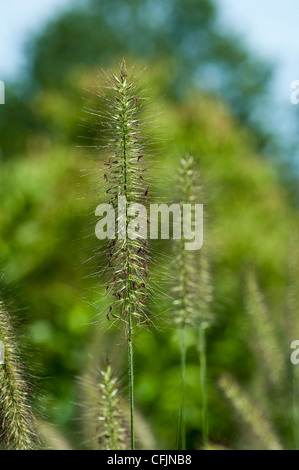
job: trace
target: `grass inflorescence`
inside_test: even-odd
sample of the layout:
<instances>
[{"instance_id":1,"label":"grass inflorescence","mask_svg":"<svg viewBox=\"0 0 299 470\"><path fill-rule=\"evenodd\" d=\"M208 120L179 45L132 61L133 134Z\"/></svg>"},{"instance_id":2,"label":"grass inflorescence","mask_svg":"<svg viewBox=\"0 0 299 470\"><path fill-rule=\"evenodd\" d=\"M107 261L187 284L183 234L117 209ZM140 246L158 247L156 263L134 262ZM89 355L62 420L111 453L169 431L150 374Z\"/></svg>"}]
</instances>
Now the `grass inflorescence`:
<instances>
[{"instance_id":1,"label":"grass inflorescence","mask_svg":"<svg viewBox=\"0 0 299 470\"><path fill-rule=\"evenodd\" d=\"M98 430L98 440L101 450L127 450L129 446L128 429L123 415L120 409L120 401L117 383L117 378L113 376L111 366L107 363L101 372L101 381L99 385L100 396L99 403L99 414L98 419L99 423Z\"/></svg>"},{"instance_id":2,"label":"grass inflorescence","mask_svg":"<svg viewBox=\"0 0 299 470\"><path fill-rule=\"evenodd\" d=\"M146 178L147 170L145 159L146 148L144 135L142 131L143 123L142 119L143 111L146 100L146 93L134 77L129 78L124 61L120 67L119 76L113 73L106 75L101 86L96 92L97 102L97 108L87 111L100 119L104 127L101 131L97 143L97 149L104 152L107 159L104 164L102 184L104 188L101 203L105 203L114 209L116 216L113 226L114 232L109 236L107 269L105 271L105 278L107 282L107 294L110 301L109 309L106 313L106 317L109 322L117 322L124 326L128 347L131 420L131 447L134 448L134 376L133 337L135 328L150 324L145 307L147 296L148 272L148 246L146 235L148 221L136 223L136 213L143 215L142 210L148 205L149 191L149 185ZM111 229L110 225L107 230Z\"/></svg>"},{"instance_id":3,"label":"grass inflorescence","mask_svg":"<svg viewBox=\"0 0 299 470\"><path fill-rule=\"evenodd\" d=\"M4 303L0 300L0 340L4 346L4 363L0 365L0 437L4 447L10 450L36 450L38 441L35 426L35 421L31 407L28 400L29 390L24 378L23 368L21 364L19 351L16 339L15 334L11 325L11 320Z\"/></svg>"},{"instance_id":4,"label":"grass inflorescence","mask_svg":"<svg viewBox=\"0 0 299 470\"><path fill-rule=\"evenodd\" d=\"M183 235L180 240L175 240L175 256L176 284L173 290L174 321L181 333L181 397L178 424L177 447L186 448L186 434L184 410L186 363L186 327L198 328L198 346L200 365L200 384L202 404L202 431L204 448L208 443L207 365L206 356L206 341L205 332L214 319L211 311L212 291L208 258L204 250L185 250L186 239ZM195 216L194 212L195 204L199 204L202 197L199 174L193 157L187 154L180 162L177 187L181 197L180 206L182 211L185 204L191 208L191 229L195 229Z\"/></svg>"}]
</instances>

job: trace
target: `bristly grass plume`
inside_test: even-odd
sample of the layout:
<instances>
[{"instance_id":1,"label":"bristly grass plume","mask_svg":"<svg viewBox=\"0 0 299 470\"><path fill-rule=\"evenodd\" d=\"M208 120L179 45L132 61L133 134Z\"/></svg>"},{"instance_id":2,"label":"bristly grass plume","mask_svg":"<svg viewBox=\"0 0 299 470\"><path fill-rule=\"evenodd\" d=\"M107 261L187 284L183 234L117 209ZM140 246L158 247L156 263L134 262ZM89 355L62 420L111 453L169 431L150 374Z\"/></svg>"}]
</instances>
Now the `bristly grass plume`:
<instances>
[{"instance_id":1,"label":"bristly grass plume","mask_svg":"<svg viewBox=\"0 0 299 470\"><path fill-rule=\"evenodd\" d=\"M277 328L259 287L256 276L254 271L247 271L245 303L247 313L252 323L255 333L255 351L259 362L262 358L264 370L266 370L266 374L264 374L268 382L269 388L280 392L286 381L286 370L284 360L284 353L281 349L277 335Z\"/></svg>"},{"instance_id":2,"label":"bristly grass plume","mask_svg":"<svg viewBox=\"0 0 299 470\"><path fill-rule=\"evenodd\" d=\"M282 448L280 441L275 432L270 421L268 419L264 412L259 407L259 405L248 396L232 376L228 374L223 374L219 381L219 386L227 399L244 424L248 429L256 438L259 445L264 450L281 450Z\"/></svg>"},{"instance_id":3,"label":"bristly grass plume","mask_svg":"<svg viewBox=\"0 0 299 470\"><path fill-rule=\"evenodd\" d=\"M117 385L117 378L113 376L110 364L106 364L104 368L101 372L102 380L99 386L100 395L99 400L99 414L98 419L99 423L98 430L98 440L101 450L127 450L129 446L128 431L125 421L125 419L120 409L120 400Z\"/></svg>"},{"instance_id":4,"label":"bristly grass plume","mask_svg":"<svg viewBox=\"0 0 299 470\"><path fill-rule=\"evenodd\" d=\"M213 297L213 292L211 283L209 262L206 250L204 245L200 250L185 250L185 244L186 240L183 235L180 240L175 240L175 257L174 264L177 275L177 280L176 285L173 290L174 298L174 320L176 325L181 328L185 326L190 326L194 327L199 325L210 326L214 319L211 310L211 304ZM200 176L195 162L192 156L187 155L181 160L178 172L177 193L180 194L180 200L181 212L184 204L191 204L191 217L192 231L195 227L194 208L196 204L202 203L203 193L200 181Z\"/></svg>"},{"instance_id":5,"label":"bristly grass plume","mask_svg":"<svg viewBox=\"0 0 299 470\"><path fill-rule=\"evenodd\" d=\"M202 422L203 444L205 448L208 443L208 422L207 399L207 384L206 345L205 330L211 324L213 317L211 313L212 292L208 259L203 247L201 251L185 250L185 238L183 237L175 242L175 269L177 282L173 290L174 304L174 320L181 332L181 399L178 426L177 447L186 448L186 435L184 411L185 380L186 366L186 327L198 328L198 346L200 362L200 383L202 402ZM192 228L194 231L194 205L200 203L199 199L203 196L200 184L200 180L193 157L188 155L181 159L178 175L178 191L181 195L180 205L182 210L184 204L191 204L191 212Z\"/></svg>"},{"instance_id":6,"label":"bristly grass plume","mask_svg":"<svg viewBox=\"0 0 299 470\"><path fill-rule=\"evenodd\" d=\"M175 270L177 274L177 283L173 290L174 302L174 321L180 331L181 337L181 393L177 435L177 448L186 449L186 438L185 415L184 405L185 399L186 350L186 325L193 325L195 311L196 269L194 263L194 256L193 252L185 249L185 238L181 236L181 239L175 241ZM193 157L186 157L181 160L178 176L178 188L180 188L181 197L180 206L182 210L183 204L194 204L194 196L192 184L192 171L191 166L193 163Z\"/></svg>"},{"instance_id":7,"label":"bristly grass plume","mask_svg":"<svg viewBox=\"0 0 299 470\"><path fill-rule=\"evenodd\" d=\"M0 301L0 339L4 346L4 364L0 365L0 441L8 450L33 450L37 448L38 440L35 425L35 420L30 406L28 402L28 387L24 379L16 338L11 325L10 317L2 301Z\"/></svg>"},{"instance_id":8,"label":"bristly grass plume","mask_svg":"<svg viewBox=\"0 0 299 470\"><path fill-rule=\"evenodd\" d=\"M148 265L148 248L146 239L136 234L136 237L128 236L128 227L135 215L129 209L130 204L142 204L147 207L149 194L149 186L146 180L147 167L145 165L146 141L144 137L142 116L146 98L146 93L135 78L128 75L124 61L120 67L120 74L105 74L102 85L95 93L96 101L94 108L86 110L99 120L100 124L95 143L96 150L106 153L107 160L104 164L101 186L102 192L101 203L108 203L114 208L117 215L115 226L117 236L108 241L108 260L105 275L107 280L107 294L111 300L109 309L106 313L107 321L112 322L116 321L125 327L126 340L128 345L131 419L131 447L134 448L134 379L133 356L133 336L135 328L149 323L145 308L147 293ZM122 211L118 212L119 201L125 200L126 204L122 206Z\"/></svg>"}]
</instances>

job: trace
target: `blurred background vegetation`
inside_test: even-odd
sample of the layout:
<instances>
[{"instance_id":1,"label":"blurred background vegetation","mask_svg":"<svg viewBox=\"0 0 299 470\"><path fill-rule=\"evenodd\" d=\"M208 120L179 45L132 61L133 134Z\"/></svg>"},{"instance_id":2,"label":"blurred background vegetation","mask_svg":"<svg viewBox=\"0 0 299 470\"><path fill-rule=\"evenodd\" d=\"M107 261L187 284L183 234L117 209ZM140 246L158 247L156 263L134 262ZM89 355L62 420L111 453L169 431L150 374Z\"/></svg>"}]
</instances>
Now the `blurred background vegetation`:
<instances>
[{"instance_id":1,"label":"blurred background vegetation","mask_svg":"<svg viewBox=\"0 0 299 470\"><path fill-rule=\"evenodd\" d=\"M291 375L288 364L289 338L284 323L287 314L288 260L296 256L292 241L298 225L294 176L289 172L281 146L261 117L260 110L271 80L271 68L251 55L234 34L222 34L218 27L217 10L212 0L128 0L90 0L83 5L74 6L49 23L41 34L33 39L28 50L28 75L7 87L6 104L0 115L0 193L2 208L0 215L0 254L4 296L12 303L25 331L25 339L31 352L29 362L36 389L36 407L76 446L83 445L81 397L76 378L99 366L109 352L126 394L127 388L124 366L127 361L117 334L96 325L106 309L99 301L106 295L94 273L102 259L90 259L97 246L94 230L94 206L89 200L88 177L82 178L82 170L96 168L88 152L80 148L80 135L88 135L87 124L81 120L86 90L94 86L98 70L113 67L124 57L138 69L146 67L144 78L149 83L150 97L160 112L156 126L168 143L166 150L160 153L155 191L170 190L180 157L187 151L195 154L205 187L209 229L205 234L210 251L215 299L213 307L217 320L208 337L209 383L211 442L232 448L258 447L262 445L234 416L217 384L222 372L230 372L269 414L284 447L293 448L296 444L290 416L286 416L285 407L291 396ZM157 331L144 332L138 339L136 358L136 406L155 437L158 448L173 448L175 443L179 381L179 347L177 335L171 325L171 313L165 296L153 309L159 319ZM254 353L256 332L244 305L244 281L248 267L255 270L269 310L269 319L286 364L287 378L276 395L262 383L267 373L262 356ZM187 378L187 412L188 448L199 448L201 441L201 403L198 386L199 377L196 351L191 331L189 340ZM167 268L170 259L158 254L155 279Z\"/></svg>"}]
</instances>

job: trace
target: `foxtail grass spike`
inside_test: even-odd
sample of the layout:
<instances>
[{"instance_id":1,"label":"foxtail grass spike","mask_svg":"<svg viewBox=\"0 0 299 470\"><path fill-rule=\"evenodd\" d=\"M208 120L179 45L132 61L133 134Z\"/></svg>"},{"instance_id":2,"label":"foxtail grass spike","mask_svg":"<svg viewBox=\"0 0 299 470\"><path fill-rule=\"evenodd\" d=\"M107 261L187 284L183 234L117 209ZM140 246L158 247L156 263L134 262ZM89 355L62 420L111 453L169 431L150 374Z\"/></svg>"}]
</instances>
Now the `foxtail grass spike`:
<instances>
[{"instance_id":1,"label":"foxtail grass spike","mask_svg":"<svg viewBox=\"0 0 299 470\"><path fill-rule=\"evenodd\" d=\"M147 297L148 271L148 249L146 237L140 233L132 236L130 223L136 215L129 212L128 206L132 204L148 205L149 191L149 186L146 180L147 169L145 162L146 147L144 136L142 132L143 124L142 116L146 98L145 92L135 79L129 77L124 61L120 67L119 75L112 74L108 76L104 84L104 95L100 89L96 94L100 102L100 109L89 111L100 118L105 125L106 133L102 147L108 158L104 165L103 179L105 202L110 204L118 215L116 223L116 236L110 240L108 248L109 257L108 262L107 276L109 280L107 287L107 293L112 300L106 316L108 321L112 322L117 321L125 326L128 349L128 365L130 392L131 424L131 446L134 450L134 333L135 327L149 324L150 322L146 314L145 305Z\"/></svg>"},{"instance_id":2,"label":"foxtail grass spike","mask_svg":"<svg viewBox=\"0 0 299 470\"><path fill-rule=\"evenodd\" d=\"M111 366L107 364L101 372L102 380L99 386L100 392L100 398L99 403L100 411L98 419L99 420L98 437L99 445L102 450L128 450L128 432L124 417L120 409L120 402L119 393L117 385L117 378L113 376Z\"/></svg>"},{"instance_id":3,"label":"foxtail grass spike","mask_svg":"<svg viewBox=\"0 0 299 470\"><path fill-rule=\"evenodd\" d=\"M35 425L35 420L30 406L28 402L28 388L25 382L19 356L18 348L9 315L2 301L0 301L0 343L2 344L4 353L4 359L0 365L0 440L8 450L33 450L37 448L38 440Z\"/></svg>"},{"instance_id":4,"label":"foxtail grass spike","mask_svg":"<svg viewBox=\"0 0 299 470\"><path fill-rule=\"evenodd\" d=\"M214 319L211 309L211 304L213 297L212 285L210 275L209 262L204 245L200 251L184 250L186 241L183 236L180 240L175 240L175 266L177 282L173 290L174 304L174 321L179 327L185 325L196 326L203 324L205 328L211 325ZM199 183L200 179L193 157L188 155L182 159L179 170L178 185L178 189L181 193L180 207L184 204L191 204L192 209L191 216L194 230L194 205L199 204L202 197L202 190Z\"/></svg>"},{"instance_id":5,"label":"foxtail grass spike","mask_svg":"<svg viewBox=\"0 0 299 470\"><path fill-rule=\"evenodd\" d=\"M177 449L186 449L186 434L185 411L185 386L186 364L186 326L193 325L194 315L196 310L194 302L196 287L196 271L194 263L194 256L193 252L185 249L185 238L181 236L181 239L175 241L175 259L176 285L173 289L173 302L174 322L180 330L181 340L181 388L177 435ZM181 165L179 169L178 184L181 194L181 198L180 205L182 210L183 204L194 204L194 197L192 183L192 179L193 173L192 168L193 160L192 156L181 159Z\"/></svg>"},{"instance_id":6,"label":"foxtail grass spike","mask_svg":"<svg viewBox=\"0 0 299 470\"><path fill-rule=\"evenodd\" d=\"M219 385L226 398L243 422L248 427L252 434L256 437L259 448L263 450L281 450L282 448L281 444L271 424L263 412L259 409L258 404L249 397L247 395L233 377L228 374L224 374L219 381Z\"/></svg>"},{"instance_id":7,"label":"foxtail grass spike","mask_svg":"<svg viewBox=\"0 0 299 470\"><path fill-rule=\"evenodd\" d=\"M205 448L208 444L208 415L206 347L206 328L211 325L213 318L211 311L211 304L213 295L210 278L209 264L204 246L200 251L185 250L185 239L183 238L175 243L176 247L175 265L177 284L173 290L175 323L181 329L181 401L178 425L178 441L181 440L181 445L184 450L186 444L185 437L184 407L186 354L186 347L185 343L186 327L190 326L198 329L198 347L200 363L200 384L202 404L202 422L203 444ZM200 179L192 156L188 155L181 159L178 180L178 189L181 193L181 210L184 204L191 204L192 227L194 230L194 205L199 203L202 196L202 191L199 183Z\"/></svg>"},{"instance_id":8,"label":"foxtail grass spike","mask_svg":"<svg viewBox=\"0 0 299 470\"><path fill-rule=\"evenodd\" d=\"M247 272L246 293L245 299L246 303L246 310L252 323L255 333L256 349L259 355L258 360L260 361L262 356L263 364L267 371L267 376L270 386L274 389L280 391L286 380L284 354L280 347L278 339L276 335L275 323L268 309L258 285L255 273L252 271Z\"/></svg>"},{"instance_id":9,"label":"foxtail grass spike","mask_svg":"<svg viewBox=\"0 0 299 470\"><path fill-rule=\"evenodd\" d=\"M175 240L175 258L174 263L177 281L173 291L174 303L173 301L174 321L179 328L183 328L187 325L194 325L194 319L197 312L196 304L194 303L196 288L197 290L196 269L194 252L190 250L185 250L185 238L182 236L180 240ZM193 183L193 157L186 157L181 160L181 164L179 169L178 182L177 186L180 191L181 195L180 205L182 210L183 204L194 204L195 198Z\"/></svg>"}]
</instances>

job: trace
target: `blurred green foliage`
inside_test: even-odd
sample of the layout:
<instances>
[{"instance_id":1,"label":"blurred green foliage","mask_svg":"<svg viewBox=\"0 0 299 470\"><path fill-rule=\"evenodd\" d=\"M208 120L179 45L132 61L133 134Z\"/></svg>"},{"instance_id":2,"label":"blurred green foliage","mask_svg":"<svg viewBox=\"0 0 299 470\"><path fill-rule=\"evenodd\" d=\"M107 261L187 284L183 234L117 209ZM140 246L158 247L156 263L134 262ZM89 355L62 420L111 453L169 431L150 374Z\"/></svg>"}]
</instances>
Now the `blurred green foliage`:
<instances>
[{"instance_id":1,"label":"blurred green foliage","mask_svg":"<svg viewBox=\"0 0 299 470\"><path fill-rule=\"evenodd\" d=\"M263 107L271 74L270 66L249 54L238 36L222 28L213 0L166 0L162 2L157 0L88 0L74 3L71 9L50 23L43 32L28 44L28 75L24 74L18 81L18 90L12 90L14 98L10 98L12 117L18 128L18 139L14 143L10 133L6 136L7 128L5 118L0 115L1 148L5 155L21 151L24 142L21 136L39 129L48 128L47 123L36 116L34 98L37 92L64 90L64 97L69 96L74 100L70 87L70 71L79 67L99 67L114 63L116 58L129 57L142 58L145 63L150 64L160 61L169 75L163 91L170 99L183 100L191 87L199 87L216 94L230 104L234 113L254 131L256 141L262 149L269 140L266 123L256 118ZM27 118L22 119L26 111Z\"/></svg>"},{"instance_id":2,"label":"blurred green foliage","mask_svg":"<svg viewBox=\"0 0 299 470\"><path fill-rule=\"evenodd\" d=\"M0 126L1 137L0 192L2 207L0 215L0 249L1 269L20 317L26 316L26 329L30 344L35 352L30 364L40 378L38 402L46 416L61 427L77 445L82 444L79 422L73 420L80 415L78 388L75 377L97 367L109 352L114 359L126 393L125 355L118 336L97 321L106 314L105 292L95 274L104 259L94 256L99 246L94 233L96 204L90 193L92 177L102 163L102 154L96 155L98 162L91 160L89 151L75 148L79 135L88 135L88 122L81 121L83 101L80 96L90 97L84 89L94 87L98 67L112 65L124 54L140 68L146 64L145 81L150 81L150 97L160 111L155 126L169 144L159 156L159 169L154 170L156 194L170 197L179 158L187 151L193 153L199 165L206 193L205 210L208 215L205 244L210 246L215 295L214 310L217 320L208 337L208 354L211 440L230 447L234 445L238 431L230 411L216 385L222 371L230 371L246 385L250 383L258 365L250 349L250 323L244 312L243 295L243 275L248 265L256 267L264 293L271 301L271 313L275 323L283 311L286 283L286 261L289 250L289 237L299 223L286 188L281 186L279 170L258 155L257 146L264 141L264 129L255 125L252 117L267 87L269 70L248 54L239 41L219 31L216 9L211 1L111 1L92 1L67 13L50 24L42 35L32 43L29 57L30 72L24 89L21 84L10 89L5 107L1 107ZM179 340L172 326L170 305L165 295L152 305L158 328L141 334L137 339L136 364L136 405L152 428L160 448L174 448L179 394ZM194 342L194 333L190 331L188 337L187 398L188 447L199 448L201 436L198 358ZM167 283L161 274L168 270L170 251L166 246L166 257L158 243L156 250L156 265L151 276L167 294ZM208 93L199 90L207 81L211 86ZM287 431L286 445L292 447L292 442Z\"/></svg>"}]
</instances>

